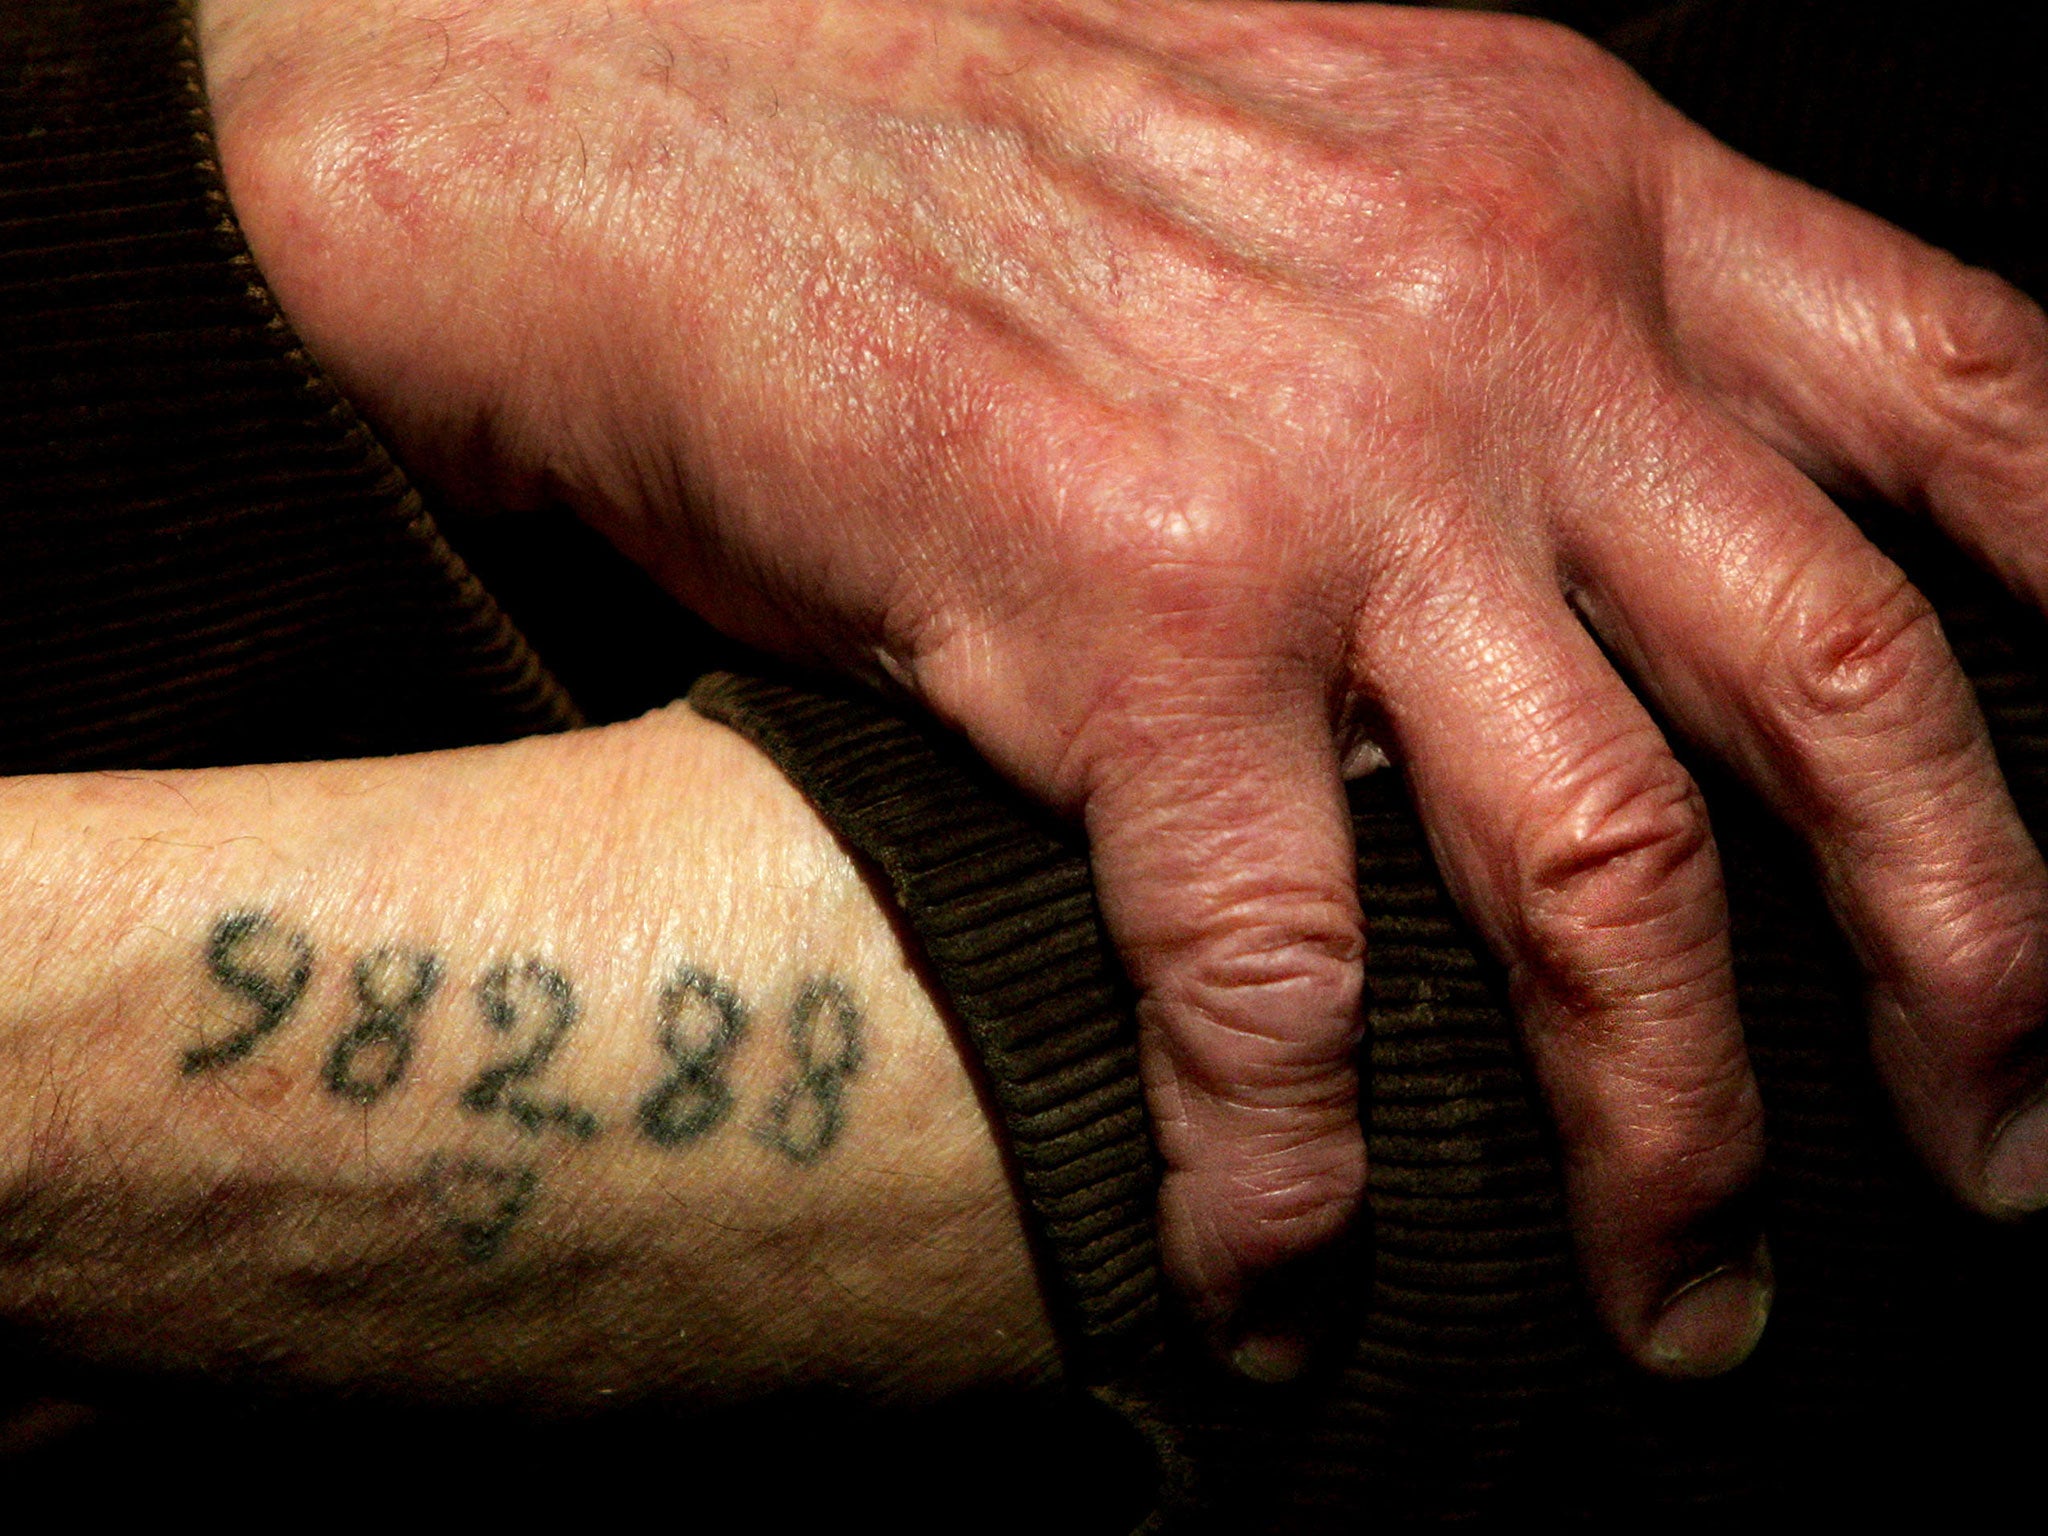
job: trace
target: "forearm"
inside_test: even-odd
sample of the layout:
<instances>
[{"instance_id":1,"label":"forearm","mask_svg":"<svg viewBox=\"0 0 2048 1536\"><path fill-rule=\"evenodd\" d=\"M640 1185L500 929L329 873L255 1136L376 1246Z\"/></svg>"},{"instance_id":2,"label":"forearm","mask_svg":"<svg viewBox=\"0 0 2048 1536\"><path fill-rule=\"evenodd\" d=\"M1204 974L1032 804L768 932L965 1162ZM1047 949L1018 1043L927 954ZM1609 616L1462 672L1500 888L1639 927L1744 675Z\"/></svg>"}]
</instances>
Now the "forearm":
<instances>
[{"instance_id":1,"label":"forearm","mask_svg":"<svg viewBox=\"0 0 2048 1536\"><path fill-rule=\"evenodd\" d=\"M0 1309L66 1347L123 1360L435 1390L458 1384L562 1401L643 1391L726 1398L806 1379L908 1395L1046 1370L1051 1343L999 1157L950 1037L859 872L773 767L730 734L679 711L601 732L384 762L15 781L0 794L0 1181Z\"/></svg>"}]
</instances>

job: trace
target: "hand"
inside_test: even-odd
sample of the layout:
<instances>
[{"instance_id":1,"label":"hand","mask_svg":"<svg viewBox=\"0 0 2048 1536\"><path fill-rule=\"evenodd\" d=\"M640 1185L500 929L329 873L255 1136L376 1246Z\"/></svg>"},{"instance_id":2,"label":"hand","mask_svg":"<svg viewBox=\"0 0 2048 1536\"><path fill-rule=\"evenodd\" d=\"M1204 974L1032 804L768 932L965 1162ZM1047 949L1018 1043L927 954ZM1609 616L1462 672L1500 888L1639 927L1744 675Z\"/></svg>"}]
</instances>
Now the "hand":
<instances>
[{"instance_id":1,"label":"hand","mask_svg":"<svg viewBox=\"0 0 2048 1536\"><path fill-rule=\"evenodd\" d=\"M1823 484L1916 500L2028 598L2048 595L2048 325L2004 285L1717 146L1584 40L1517 19L1389 9L1049 0L850 0L834 4L207 0L206 50L229 183L260 263L307 343L430 481L475 501L565 498L712 620L745 639L908 688L1037 797L1087 822L1107 921L1140 991L1145 1073L1168 1169L1161 1216L1167 1264L1200 1316L1220 1329L1258 1275L1326 1240L1353 1212L1365 1171L1354 1100L1362 939L1340 781L1385 753L1404 765L1453 891L1502 959L1558 1127L1586 1277L1613 1336L1653 1369L1711 1373L1748 1352L1769 1302L1761 1250L1725 1213L1759 1168L1761 1115L1736 1016L1715 847L1702 801L1633 689L1742 772L1807 838L1873 982L1873 1048L1913 1138L1963 1200L1999 1212L2048 1204L2048 1109L2005 1123L2036 1091L2048 886L1929 607L1827 499Z\"/></svg>"}]
</instances>

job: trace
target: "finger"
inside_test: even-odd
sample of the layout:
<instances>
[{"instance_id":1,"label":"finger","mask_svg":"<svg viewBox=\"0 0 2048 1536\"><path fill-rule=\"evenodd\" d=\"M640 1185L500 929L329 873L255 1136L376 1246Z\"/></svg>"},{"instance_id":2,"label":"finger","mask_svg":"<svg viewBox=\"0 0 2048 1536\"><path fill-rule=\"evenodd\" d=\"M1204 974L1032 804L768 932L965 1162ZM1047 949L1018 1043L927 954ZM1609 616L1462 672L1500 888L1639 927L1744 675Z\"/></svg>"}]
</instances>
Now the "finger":
<instances>
[{"instance_id":1,"label":"finger","mask_svg":"<svg viewBox=\"0 0 2048 1536\"><path fill-rule=\"evenodd\" d=\"M1738 1363L1757 1342L1769 1304L1768 1263L1743 1197L1761 1166L1761 1110L1739 1031L1716 853L1701 798L1645 713L1559 599L1537 576L1486 575L1482 561L1464 561L1457 592L1435 594L1426 613L1402 615L1400 644L1364 642L1368 676L1394 723L1439 860L1458 899L1508 965L1529 1053L1557 1121L1576 1236L1596 1307L1617 1340L1641 1363L1670 1374L1712 1374Z\"/></svg>"},{"instance_id":2,"label":"finger","mask_svg":"<svg viewBox=\"0 0 2048 1536\"><path fill-rule=\"evenodd\" d=\"M1926 503L1945 528L2021 595L2048 605L2048 322L2030 301L1992 275L1969 268L1857 210L1701 142L1679 157L1672 216L1671 308L1690 366L1750 425L1803 466L1835 481L1868 486L1898 501ZM1990 1210L2023 1211L2048 1207L2048 1114L2041 1058L2048 1043L2039 1029L2010 1040L2000 1019L1989 1046L2005 1043L2003 1113L1968 1157L1943 1138L1922 1140L1964 1197ZM1878 1017L1895 1019L1900 1036L1915 1027L1901 999L1879 998ZM1941 1104L1920 1112L1906 1103L1930 1127L1943 1123ZM2016 976L2030 977L2040 959L2015 960Z\"/></svg>"},{"instance_id":3,"label":"finger","mask_svg":"<svg viewBox=\"0 0 2048 1536\"><path fill-rule=\"evenodd\" d=\"M1732 154L1701 135L1678 153L1667 225L1668 302L1686 363L1743 422L1824 484L1869 489L1901 505L1928 505L1946 529L2022 596L2048 602L2048 320L2031 300L1989 272L1972 268L1860 210Z\"/></svg>"},{"instance_id":4,"label":"finger","mask_svg":"<svg viewBox=\"0 0 2048 1536\"><path fill-rule=\"evenodd\" d=\"M1628 453L1622 471L1585 488L1563 530L1565 551L1583 580L1582 608L1681 727L1739 766L1785 819L1808 834L1836 908L1877 987L1873 1046L1910 1131L1948 1181L1980 1206L2011 1203L1986 1184L1986 1152L1997 1126L2029 1090L2022 1070L2048 1005L2048 875L2001 777L1978 705L1925 599L1808 480L1712 409L1673 389L1662 422L1630 439L1689 445L1657 456Z\"/></svg>"},{"instance_id":5,"label":"finger","mask_svg":"<svg viewBox=\"0 0 2048 1536\"><path fill-rule=\"evenodd\" d=\"M1221 1329L1255 1280L1324 1244L1352 1217L1364 1185L1364 1146L1357 1115L1355 1070L1363 949L1351 836L1321 685L1273 678L1268 668L1164 660L1124 692L1118 711L1093 735L1085 820L1106 923L1140 991L1141 1061L1165 1167L1160 1212L1164 1265L1201 1320ZM1286 1368L1260 1352L1294 1347L1282 1339L1218 1337L1255 1374Z\"/></svg>"}]
</instances>

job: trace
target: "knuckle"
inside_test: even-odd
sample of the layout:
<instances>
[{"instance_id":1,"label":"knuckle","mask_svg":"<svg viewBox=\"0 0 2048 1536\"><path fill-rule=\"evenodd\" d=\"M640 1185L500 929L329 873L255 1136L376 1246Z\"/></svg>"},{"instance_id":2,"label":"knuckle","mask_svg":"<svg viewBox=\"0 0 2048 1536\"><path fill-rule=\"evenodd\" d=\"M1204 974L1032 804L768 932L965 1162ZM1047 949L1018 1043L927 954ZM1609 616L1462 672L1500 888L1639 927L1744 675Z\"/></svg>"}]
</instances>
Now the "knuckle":
<instances>
[{"instance_id":1,"label":"knuckle","mask_svg":"<svg viewBox=\"0 0 2048 1536\"><path fill-rule=\"evenodd\" d=\"M1178 462L1146 450L1127 435L1103 443L1084 465L1069 467L1050 499L1071 510L1062 523L1085 566L1109 578L1135 584L1142 591L1153 584L1176 589L1189 577L1206 581L1255 567L1270 541L1267 526L1250 512L1255 499L1245 491L1256 472L1215 452L1197 450Z\"/></svg>"},{"instance_id":2,"label":"knuckle","mask_svg":"<svg viewBox=\"0 0 2048 1536\"><path fill-rule=\"evenodd\" d=\"M1646 731L1607 743L1572 760L1525 808L1516 829L1515 888L1530 952L1540 961L1580 969L1604 936L1667 916L1676 904L1699 894L1703 877L1711 877L1714 854L1706 806L1691 778L1660 741Z\"/></svg>"},{"instance_id":3,"label":"knuckle","mask_svg":"<svg viewBox=\"0 0 2048 1536\"><path fill-rule=\"evenodd\" d=\"M1516 18L1515 39L1526 61L1525 71L1534 76L1531 95L1545 103L1568 102L1582 116L1624 122L1653 100L1639 77L1622 59L1575 28L1534 17Z\"/></svg>"},{"instance_id":4,"label":"knuckle","mask_svg":"<svg viewBox=\"0 0 2048 1536\"><path fill-rule=\"evenodd\" d=\"M1883 572L1848 591L1815 595L1796 582L1784 615L1769 627L1779 638L1767 665L1776 678L1782 709L1796 730L1851 722L1864 730L1930 718L1927 711L1945 673L1948 655L1936 611L1898 568L1886 562Z\"/></svg>"},{"instance_id":5,"label":"knuckle","mask_svg":"<svg viewBox=\"0 0 2048 1536\"><path fill-rule=\"evenodd\" d=\"M1192 428L1177 442L1159 425L1125 413L1080 425L1050 409L1037 458L1022 470L1021 502L1029 509L1029 541L1004 536L1008 563L994 563L975 591L978 603L1001 616L1003 628L1061 642L1084 639L1107 661L1114 653L1121 682L1106 693L1117 698L1156 666L1170 682L1215 663L1291 658L1306 646L1331 646L1344 609L1317 540L1306 536L1310 514L1273 510L1300 504L1277 489L1284 468L1269 449L1225 441L1222 434Z\"/></svg>"},{"instance_id":6,"label":"knuckle","mask_svg":"<svg viewBox=\"0 0 2048 1536\"><path fill-rule=\"evenodd\" d=\"M1993 272L1959 264L1944 271L1946 292L1938 300L1913 306L1913 351L1939 385L1966 397L1984 385L1998 386L2019 376L2040 380L2040 368L2048 350L2048 318L2034 301Z\"/></svg>"},{"instance_id":7,"label":"knuckle","mask_svg":"<svg viewBox=\"0 0 2048 1536\"><path fill-rule=\"evenodd\" d=\"M1614 221L1633 215L1607 179L1585 174L1590 161L1632 165L1652 135L1661 133L1660 106L1624 63L1574 30L1538 19L1489 16L1483 46L1470 47L1464 57L1472 104L1485 127L1467 134L1459 160L1456 198L1445 200L1438 182L1410 182L1404 239L1414 264L1402 273L1403 308L1422 319L1459 326L1474 337L1497 325L1503 308L1524 301L1532 279L1564 295L1589 299L1607 292L1604 262ZM1385 179L1367 167L1367 182Z\"/></svg>"},{"instance_id":8,"label":"knuckle","mask_svg":"<svg viewBox=\"0 0 2048 1536\"><path fill-rule=\"evenodd\" d=\"M1633 75L1620 60L1576 29L1539 17L1502 11L1453 23L1467 29L1460 39L1460 59L1465 71L1491 84L1514 84L1540 99L1553 98L1563 91L1584 91L1618 80L1634 80Z\"/></svg>"},{"instance_id":9,"label":"knuckle","mask_svg":"<svg viewBox=\"0 0 2048 1536\"><path fill-rule=\"evenodd\" d=\"M1284 916L1248 909L1165 975L1146 997L1145 1010L1160 1025L1177 1074L1190 1079L1210 1096L1258 1108L1302 1110L1351 1103L1351 1063L1358 1041L1363 942L1354 907L1330 895L1315 894L1293 900Z\"/></svg>"},{"instance_id":10,"label":"knuckle","mask_svg":"<svg viewBox=\"0 0 2048 1536\"><path fill-rule=\"evenodd\" d=\"M1543 237L1528 225L1543 210L1542 200L1518 185L1469 187L1455 210L1434 211L1418 221L1407 242L1396 300L1401 314L1424 332L1466 335L1483 331L1512 282L1511 253L1521 245L1537 246Z\"/></svg>"},{"instance_id":11,"label":"knuckle","mask_svg":"<svg viewBox=\"0 0 2048 1536\"><path fill-rule=\"evenodd\" d=\"M1724 923L1713 840L1705 804L1692 780L1658 741L1652 749L1614 749L1580 769L1568 790L1538 799L1525 819L1514 892L1517 898L1514 984L1547 999L1551 1018L1585 1023L1659 1007L1686 1009L1702 990L1719 984L1725 973Z\"/></svg>"},{"instance_id":12,"label":"knuckle","mask_svg":"<svg viewBox=\"0 0 2048 1536\"><path fill-rule=\"evenodd\" d=\"M1927 402L1946 432L1977 448L2038 437L2042 408L2048 404L2048 317L2034 301L1991 272L1944 262L1938 280L1940 291L1911 306L1909 345Z\"/></svg>"}]
</instances>

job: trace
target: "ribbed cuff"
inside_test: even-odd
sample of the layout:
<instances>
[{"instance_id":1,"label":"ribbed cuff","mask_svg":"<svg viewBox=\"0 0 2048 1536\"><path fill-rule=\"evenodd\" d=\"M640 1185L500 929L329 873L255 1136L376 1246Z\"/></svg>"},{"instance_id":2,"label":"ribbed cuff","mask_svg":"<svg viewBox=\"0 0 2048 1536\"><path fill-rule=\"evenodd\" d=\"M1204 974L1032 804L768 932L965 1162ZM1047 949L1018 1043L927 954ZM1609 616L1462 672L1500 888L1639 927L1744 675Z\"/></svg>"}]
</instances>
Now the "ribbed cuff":
<instances>
[{"instance_id":1,"label":"ribbed cuff","mask_svg":"<svg viewBox=\"0 0 2048 1536\"><path fill-rule=\"evenodd\" d=\"M1104 937L1080 835L1032 812L961 744L935 730L917 728L852 693L810 693L779 682L713 674L698 683L689 700L699 712L740 732L771 756L848 843L885 876L937 982L972 1042L1022 1192L1047 1295L1076 1377L1095 1382L1128 1366L1156 1337L1159 1297L1153 1214L1157 1178L1137 1073L1131 998Z\"/></svg>"}]
</instances>

